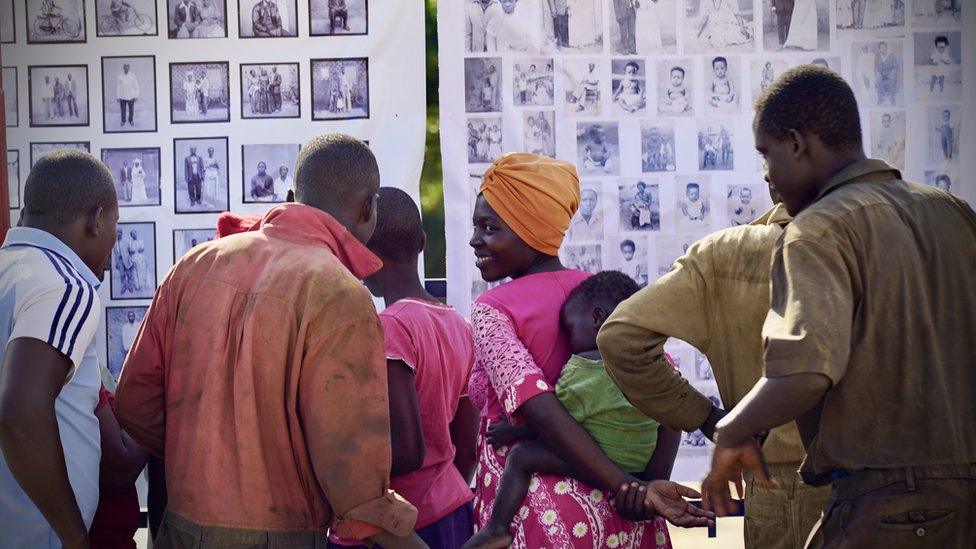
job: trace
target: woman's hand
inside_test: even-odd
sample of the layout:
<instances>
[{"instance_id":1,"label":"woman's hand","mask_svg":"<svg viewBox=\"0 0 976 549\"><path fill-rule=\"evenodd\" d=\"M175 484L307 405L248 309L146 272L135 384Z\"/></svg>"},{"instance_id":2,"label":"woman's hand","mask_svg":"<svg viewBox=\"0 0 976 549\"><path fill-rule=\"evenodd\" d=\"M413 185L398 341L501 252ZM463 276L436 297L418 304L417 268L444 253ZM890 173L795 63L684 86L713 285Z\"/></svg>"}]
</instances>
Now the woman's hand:
<instances>
[{"instance_id":1,"label":"woman's hand","mask_svg":"<svg viewBox=\"0 0 976 549\"><path fill-rule=\"evenodd\" d=\"M622 486L614 499L614 505L623 517L632 520L651 520L658 516L679 527L697 527L714 525L715 513L703 510L686 501L684 497L697 498L701 495L691 488L669 481L655 480L644 483L634 482Z\"/></svg>"}]
</instances>

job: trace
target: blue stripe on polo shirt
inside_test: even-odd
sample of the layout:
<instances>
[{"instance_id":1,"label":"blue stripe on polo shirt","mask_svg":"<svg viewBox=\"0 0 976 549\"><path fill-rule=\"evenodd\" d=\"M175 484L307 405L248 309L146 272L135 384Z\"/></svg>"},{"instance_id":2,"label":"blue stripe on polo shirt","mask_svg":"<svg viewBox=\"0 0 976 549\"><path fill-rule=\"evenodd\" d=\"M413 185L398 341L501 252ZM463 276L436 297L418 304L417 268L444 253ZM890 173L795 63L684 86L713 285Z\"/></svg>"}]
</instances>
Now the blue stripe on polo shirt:
<instances>
[{"instance_id":1,"label":"blue stripe on polo shirt","mask_svg":"<svg viewBox=\"0 0 976 549\"><path fill-rule=\"evenodd\" d=\"M47 343L53 347L55 337L60 320L66 304L72 291L72 285L68 278L62 271L57 261L52 256L53 253L46 249L37 247L47 257L54 267L65 283L65 290L56 312L50 331Z\"/></svg>"},{"instance_id":2,"label":"blue stripe on polo shirt","mask_svg":"<svg viewBox=\"0 0 976 549\"><path fill-rule=\"evenodd\" d=\"M60 351L64 352L64 347L68 332L69 327L74 320L84 294L84 286L79 278L73 269L68 269L68 273L78 284L78 292L75 297L75 299L67 318L61 329L61 333L60 338L56 346Z\"/></svg>"},{"instance_id":3,"label":"blue stripe on polo shirt","mask_svg":"<svg viewBox=\"0 0 976 549\"><path fill-rule=\"evenodd\" d=\"M82 294L87 287L87 303L81 317L72 333L68 349L65 355L70 357L72 355L75 343L83 325L87 321L92 308L94 297L94 289L85 281L79 278L75 270L65 258L59 256L59 258L75 279L79 281ZM65 324L66 330L70 324Z\"/></svg>"}]
</instances>

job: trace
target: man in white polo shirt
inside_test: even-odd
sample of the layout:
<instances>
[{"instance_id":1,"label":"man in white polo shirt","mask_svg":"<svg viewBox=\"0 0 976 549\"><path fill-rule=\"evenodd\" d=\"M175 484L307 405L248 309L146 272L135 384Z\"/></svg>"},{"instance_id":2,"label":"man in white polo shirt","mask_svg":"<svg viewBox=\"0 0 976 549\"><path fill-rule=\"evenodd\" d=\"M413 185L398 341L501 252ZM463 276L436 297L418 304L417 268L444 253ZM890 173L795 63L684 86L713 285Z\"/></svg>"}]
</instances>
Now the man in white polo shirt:
<instances>
[{"instance_id":1,"label":"man in white polo shirt","mask_svg":"<svg viewBox=\"0 0 976 549\"><path fill-rule=\"evenodd\" d=\"M99 394L100 374L93 341L102 309L97 290L115 240L119 211L111 172L91 155L71 149L49 154L35 164L25 184L25 203L19 227L10 229L0 251L0 468L0 545L15 547L87 547L87 532L98 504L100 447L99 425L94 413Z\"/></svg>"}]
</instances>

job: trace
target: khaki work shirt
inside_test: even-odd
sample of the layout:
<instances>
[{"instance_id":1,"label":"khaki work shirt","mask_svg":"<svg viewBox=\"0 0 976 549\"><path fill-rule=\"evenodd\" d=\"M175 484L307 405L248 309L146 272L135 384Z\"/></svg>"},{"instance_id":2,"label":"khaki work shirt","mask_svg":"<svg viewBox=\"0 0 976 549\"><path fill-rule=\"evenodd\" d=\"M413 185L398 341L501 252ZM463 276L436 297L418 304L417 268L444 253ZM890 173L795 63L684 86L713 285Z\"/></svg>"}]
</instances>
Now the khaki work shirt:
<instances>
[{"instance_id":1,"label":"khaki work shirt","mask_svg":"<svg viewBox=\"0 0 976 549\"><path fill-rule=\"evenodd\" d=\"M799 419L808 455L803 468L808 480L822 484L828 472L976 462L976 282L976 215L964 201L940 190L902 180L899 172L883 161L870 159L854 163L836 175L816 199L789 224L775 249L772 267L772 306L763 328L766 377L775 377L801 373L820 373L833 383L819 406Z\"/></svg>"},{"instance_id":2,"label":"khaki work shirt","mask_svg":"<svg viewBox=\"0 0 976 549\"><path fill-rule=\"evenodd\" d=\"M647 415L667 425L687 431L698 429L710 414L711 401L695 389L664 358L664 345L669 337L679 338L698 348L711 363L724 406L730 410L749 392L762 375L762 346L761 329L769 307L769 267L774 246L790 219L784 208L777 206L752 224L719 231L694 244L669 273L618 306L600 332L599 344L608 372L630 401ZM805 455L795 424L791 422L771 432L762 449L767 462L799 464Z\"/></svg>"}]
</instances>

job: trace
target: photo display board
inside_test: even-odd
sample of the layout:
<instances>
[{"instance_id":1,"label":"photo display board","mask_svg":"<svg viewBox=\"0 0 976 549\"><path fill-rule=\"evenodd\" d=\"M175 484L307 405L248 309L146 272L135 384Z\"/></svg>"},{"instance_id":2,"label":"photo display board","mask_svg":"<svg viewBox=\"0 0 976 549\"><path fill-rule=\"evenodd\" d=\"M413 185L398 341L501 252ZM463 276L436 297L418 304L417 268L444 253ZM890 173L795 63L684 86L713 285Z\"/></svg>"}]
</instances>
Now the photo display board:
<instances>
[{"instance_id":1,"label":"photo display board","mask_svg":"<svg viewBox=\"0 0 976 549\"><path fill-rule=\"evenodd\" d=\"M461 311L469 311L471 302L490 287L480 278L470 246L471 216L481 177L492 161L505 152L525 151L554 156L575 163L581 179L581 205L559 254L566 266L592 272L614 269L627 273L643 286L662 276L693 242L714 231L750 222L771 206L751 128L754 98L787 68L806 63L821 64L841 74L852 85L859 100L866 154L890 161L907 179L939 186L975 203L976 181L961 175L976 173L973 137L976 10L964 0L466 0L438 3L440 54L442 141L447 227L449 301ZM719 396L707 358L684 342L673 340L666 346L685 378L718 403ZM673 479L699 481L708 464L712 445L699 433L684 433Z\"/></svg>"},{"instance_id":2,"label":"photo display board","mask_svg":"<svg viewBox=\"0 0 976 549\"><path fill-rule=\"evenodd\" d=\"M226 211L260 215L286 199L301 144L318 135L340 131L366 140L378 158L382 185L401 187L417 200L425 139L424 14L422 3L367 0L187 0L58 0L52 4L41 0L0 0L0 39L3 63L12 225L18 221L23 187L32 164L45 154L68 146L88 151L105 163L114 175L120 206L119 236L100 293L104 309L99 347L100 361L115 379L158 282L187 250L214 237L217 214Z\"/></svg>"}]
</instances>

